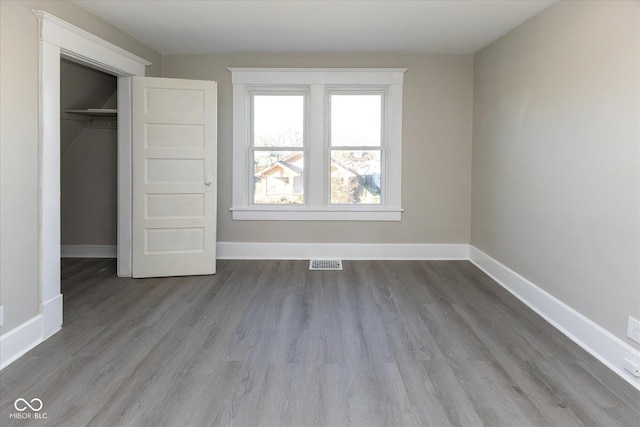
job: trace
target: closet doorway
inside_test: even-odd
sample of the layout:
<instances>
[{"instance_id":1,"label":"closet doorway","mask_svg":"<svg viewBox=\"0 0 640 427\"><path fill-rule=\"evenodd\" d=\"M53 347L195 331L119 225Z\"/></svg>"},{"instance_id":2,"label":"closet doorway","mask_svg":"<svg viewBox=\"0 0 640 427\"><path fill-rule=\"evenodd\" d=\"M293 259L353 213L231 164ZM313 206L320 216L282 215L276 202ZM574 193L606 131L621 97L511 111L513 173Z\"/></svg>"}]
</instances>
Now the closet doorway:
<instances>
[{"instance_id":1,"label":"closet doorway","mask_svg":"<svg viewBox=\"0 0 640 427\"><path fill-rule=\"evenodd\" d=\"M62 58L60 62L60 177L61 211L61 256L71 258L117 258L117 170L118 142L117 119L117 77Z\"/></svg>"},{"instance_id":2,"label":"closet doorway","mask_svg":"<svg viewBox=\"0 0 640 427\"><path fill-rule=\"evenodd\" d=\"M61 246L60 231L60 118L60 77L61 61L65 59L117 76L118 108L118 216L117 267L119 276L131 276L131 76L144 75L145 69L150 63L126 51L62 20L44 11L33 10L39 21L39 45L39 130L40 220L39 229L40 251L39 263L40 309L38 340L45 340L59 330L62 324L62 295L60 291L60 252Z\"/></svg>"}]
</instances>

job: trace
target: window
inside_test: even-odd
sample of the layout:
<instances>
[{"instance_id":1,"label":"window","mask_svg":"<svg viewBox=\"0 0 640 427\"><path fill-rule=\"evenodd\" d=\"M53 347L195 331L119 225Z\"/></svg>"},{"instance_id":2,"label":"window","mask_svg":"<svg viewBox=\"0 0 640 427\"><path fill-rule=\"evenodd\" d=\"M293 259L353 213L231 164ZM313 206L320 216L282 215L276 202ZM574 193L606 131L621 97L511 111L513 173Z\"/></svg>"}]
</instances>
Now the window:
<instances>
[{"instance_id":1,"label":"window","mask_svg":"<svg viewBox=\"0 0 640 427\"><path fill-rule=\"evenodd\" d=\"M381 204L381 166L383 142L382 120L384 115L383 102L385 93L346 93L342 91L329 92L329 119L330 152L330 196L329 200L331 204Z\"/></svg>"},{"instance_id":2,"label":"window","mask_svg":"<svg viewBox=\"0 0 640 427\"><path fill-rule=\"evenodd\" d=\"M229 68L232 73L233 89L233 199L232 212L234 220L361 220L394 221L401 219L402 86L405 69L285 69Z\"/></svg>"},{"instance_id":3,"label":"window","mask_svg":"<svg viewBox=\"0 0 640 427\"><path fill-rule=\"evenodd\" d=\"M251 173L253 180L252 203L256 205L277 204L304 204L304 150L305 92L284 93L276 92L255 91L251 93L251 137L252 167Z\"/></svg>"}]
</instances>

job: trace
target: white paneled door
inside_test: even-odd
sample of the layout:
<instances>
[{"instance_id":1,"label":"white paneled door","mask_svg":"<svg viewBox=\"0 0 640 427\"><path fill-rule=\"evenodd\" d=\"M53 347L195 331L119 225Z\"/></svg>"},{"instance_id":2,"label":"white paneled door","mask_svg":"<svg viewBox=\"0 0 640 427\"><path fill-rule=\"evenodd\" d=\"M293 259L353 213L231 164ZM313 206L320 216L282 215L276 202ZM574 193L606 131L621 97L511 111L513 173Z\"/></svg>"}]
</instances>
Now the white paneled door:
<instances>
[{"instance_id":1,"label":"white paneled door","mask_svg":"<svg viewBox=\"0 0 640 427\"><path fill-rule=\"evenodd\" d=\"M133 171L132 272L134 278L214 274L216 267L216 189L217 87L215 82L160 78L133 77L132 93Z\"/></svg>"}]
</instances>

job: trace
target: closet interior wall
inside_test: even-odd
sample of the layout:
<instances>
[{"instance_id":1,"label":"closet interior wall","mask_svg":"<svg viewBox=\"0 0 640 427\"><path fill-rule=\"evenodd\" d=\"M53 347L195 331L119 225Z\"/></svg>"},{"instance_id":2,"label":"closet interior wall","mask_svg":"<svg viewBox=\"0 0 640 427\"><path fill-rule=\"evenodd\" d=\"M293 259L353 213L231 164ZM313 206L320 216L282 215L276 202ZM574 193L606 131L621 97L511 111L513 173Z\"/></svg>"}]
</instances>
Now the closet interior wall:
<instances>
[{"instance_id":1,"label":"closet interior wall","mask_svg":"<svg viewBox=\"0 0 640 427\"><path fill-rule=\"evenodd\" d=\"M117 126L113 126L116 117L98 118L65 112L65 110L76 110L94 108L117 108L117 77L62 59L61 64L60 108L61 112L60 130L61 168L61 240L63 257L67 248L113 247L114 254L117 237Z\"/></svg>"}]
</instances>

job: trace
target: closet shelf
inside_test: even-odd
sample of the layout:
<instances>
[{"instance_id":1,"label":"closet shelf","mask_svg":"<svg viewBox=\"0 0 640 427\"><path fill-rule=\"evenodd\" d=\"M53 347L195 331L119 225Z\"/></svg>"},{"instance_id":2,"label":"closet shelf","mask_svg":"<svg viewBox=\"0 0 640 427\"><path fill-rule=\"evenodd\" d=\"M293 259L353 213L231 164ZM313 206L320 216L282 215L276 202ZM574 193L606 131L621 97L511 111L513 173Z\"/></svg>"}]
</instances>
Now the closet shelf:
<instances>
[{"instance_id":1,"label":"closet shelf","mask_svg":"<svg viewBox=\"0 0 640 427\"><path fill-rule=\"evenodd\" d=\"M117 109L107 109L101 108L103 109L95 109L73 110L63 110L67 113L79 114L81 115L99 117L113 117L117 116Z\"/></svg>"}]
</instances>

